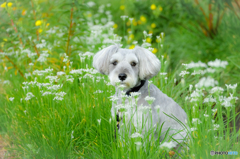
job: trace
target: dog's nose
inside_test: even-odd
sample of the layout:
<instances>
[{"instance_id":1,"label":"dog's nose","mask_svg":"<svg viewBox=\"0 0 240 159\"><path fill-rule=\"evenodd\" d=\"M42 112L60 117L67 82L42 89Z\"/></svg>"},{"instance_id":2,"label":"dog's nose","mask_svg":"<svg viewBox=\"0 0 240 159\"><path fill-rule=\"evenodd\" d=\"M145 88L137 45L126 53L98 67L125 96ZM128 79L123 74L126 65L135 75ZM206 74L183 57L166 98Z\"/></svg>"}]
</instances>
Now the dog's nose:
<instances>
[{"instance_id":1,"label":"dog's nose","mask_svg":"<svg viewBox=\"0 0 240 159\"><path fill-rule=\"evenodd\" d=\"M118 76L121 81L124 81L126 79L127 75L124 73L120 73L119 76Z\"/></svg>"}]
</instances>

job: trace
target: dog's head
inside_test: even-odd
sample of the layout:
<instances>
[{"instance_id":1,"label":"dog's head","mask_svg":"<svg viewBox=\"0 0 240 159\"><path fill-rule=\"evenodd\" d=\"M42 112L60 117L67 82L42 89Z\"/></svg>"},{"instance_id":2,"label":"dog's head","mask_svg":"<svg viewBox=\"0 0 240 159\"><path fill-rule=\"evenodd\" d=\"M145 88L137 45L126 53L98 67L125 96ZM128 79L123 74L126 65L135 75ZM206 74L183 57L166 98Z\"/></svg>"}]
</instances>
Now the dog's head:
<instances>
[{"instance_id":1,"label":"dog's head","mask_svg":"<svg viewBox=\"0 0 240 159\"><path fill-rule=\"evenodd\" d=\"M138 46L131 50L129 49L123 49L118 47L120 46L116 45L112 45L100 51L94 56L93 61L93 67L95 68L101 73L109 76L110 81L112 85L116 86L117 82L124 86L128 89L132 88L138 84L140 80L146 80L151 78L156 75L159 71L161 66L159 60L153 53L146 49Z\"/></svg>"}]
</instances>

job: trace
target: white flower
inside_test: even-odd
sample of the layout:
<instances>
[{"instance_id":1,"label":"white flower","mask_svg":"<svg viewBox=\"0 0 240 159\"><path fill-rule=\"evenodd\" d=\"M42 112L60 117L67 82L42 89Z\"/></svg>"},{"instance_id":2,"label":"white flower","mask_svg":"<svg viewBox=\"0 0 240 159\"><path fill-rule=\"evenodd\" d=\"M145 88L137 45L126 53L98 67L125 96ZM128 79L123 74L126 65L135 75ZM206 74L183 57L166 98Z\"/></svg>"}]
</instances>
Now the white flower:
<instances>
[{"instance_id":1,"label":"white flower","mask_svg":"<svg viewBox=\"0 0 240 159\"><path fill-rule=\"evenodd\" d=\"M144 112L148 110L151 110L151 107L149 106L142 106L142 105L137 109L143 111Z\"/></svg>"},{"instance_id":2,"label":"white flower","mask_svg":"<svg viewBox=\"0 0 240 159\"><path fill-rule=\"evenodd\" d=\"M125 105L121 104L119 104L114 107L118 109L125 108Z\"/></svg>"},{"instance_id":3,"label":"white flower","mask_svg":"<svg viewBox=\"0 0 240 159\"><path fill-rule=\"evenodd\" d=\"M154 107L156 110L160 110L161 106L157 105Z\"/></svg>"},{"instance_id":4,"label":"white flower","mask_svg":"<svg viewBox=\"0 0 240 159\"><path fill-rule=\"evenodd\" d=\"M149 80L148 82L148 86L149 86L154 82Z\"/></svg>"},{"instance_id":5,"label":"white flower","mask_svg":"<svg viewBox=\"0 0 240 159\"><path fill-rule=\"evenodd\" d=\"M91 1L90 1L86 3L89 7L91 7L95 6L95 2Z\"/></svg>"},{"instance_id":6,"label":"white flower","mask_svg":"<svg viewBox=\"0 0 240 159\"><path fill-rule=\"evenodd\" d=\"M86 57L87 56L89 58L95 54L90 52L85 52L84 54L80 53L79 54L80 57Z\"/></svg>"},{"instance_id":7,"label":"white flower","mask_svg":"<svg viewBox=\"0 0 240 159\"><path fill-rule=\"evenodd\" d=\"M167 81L168 77L165 77L165 83L167 83Z\"/></svg>"},{"instance_id":8,"label":"white flower","mask_svg":"<svg viewBox=\"0 0 240 159\"><path fill-rule=\"evenodd\" d=\"M36 60L40 62L44 62L48 59L46 58L50 55L47 53L42 53L42 55L41 53L38 59Z\"/></svg>"},{"instance_id":9,"label":"white flower","mask_svg":"<svg viewBox=\"0 0 240 159\"><path fill-rule=\"evenodd\" d=\"M49 79L50 83L54 82L52 81L58 82L58 76L48 76L46 77L45 78L45 79Z\"/></svg>"},{"instance_id":10,"label":"white flower","mask_svg":"<svg viewBox=\"0 0 240 159\"><path fill-rule=\"evenodd\" d=\"M118 88L122 90L127 87L124 85L119 85Z\"/></svg>"},{"instance_id":11,"label":"white flower","mask_svg":"<svg viewBox=\"0 0 240 159\"><path fill-rule=\"evenodd\" d=\"M215 100L211 95L209 98L205 98L203 102L204 103L212 102L216 102L216 98Z\"/></svg>"},{"instance_id":12,"label":"white flower","mask_svg":"<svg viewBox=\"0 0 240 159\"><path fill-rule=\"evenodd\" d=\"M97 120L100 126L101 120L102 119L97 119Z\"/></svg>"},{"instance_id":13,"label":"white flower","mask_svg":"<svg viewBox=\"0 0 240 159\"><path fill-rule=\"evenodd\" d=\"M229 100L226 100L222 103L220 104L227 108L230 107L234 106L231 104Z\"/></svg>"},{"instance_id":14,"label":"white flower","mask_svg":"<svg viewBox=\"0 0 240 159\"><path fill-rule=\"evenodd\" d=\"M164 33L164 32L161 32L161 36L163 39Z\"/></svg>"},{"instance_id":15,"label":"white flower","mask_svg":"<svg viewBox=\"0 0 240 159\"><path fill-rule=\"evenodd\" d=\"M56 98L55 96L53 100L63 101L62 100L64 99L62 97L56 96Z\"/></svg>"},{"instance_id":16,"label":"white flower","mask_svg":"<svg viewBox=\"0 0 240 159\"><path fill-rule=\"evenodd\" d=\"M192 98L194 98L204 96L204 95L201 91L197 89L197 90L192 92L190 96Z\"/></svg>"},{"instance_id":17,"label":"white flower","mask_svg":"<svg viewBox=\"0 0 240 159\"><path fill-rule=\"evenodd\" d=\"M47 68L49 69L41 70L35 70L33 71L33 75L36 75L41 76L45 74L49 73L53 71L53 69Z\"/></svg>"},{"instance_id":18,"label":"white flower","mask_svg":"<svg viewBox=\"0 0 240 159\"><path fill-rule=\"evenodd\" d=\"M94 93L94 94L99 93L103 93L103 91L101 90L96 90Z\"/></svg>"},{"instance_id":19,"label":"white flower","mask_svg":"<svg viewBox=\"0 0 240 159\"><path fill-rule=\"evenodd\" d=\"M225 84L228 90L229 88L235 90L237 86L237 83L233 85L229 84L230 85Z\"/></svg>"},{"instance_id":20,"label":"white flower","mask_svg":"<svg viewBox=\"0 0 240 159\"><path fill-rule=\"evenodd\" d=\"M219 96L219 101L221 102L227 98L228 97L223 96Z\"/></svg>"},{"instance_id":21,"label":"white flower","mask_svg":"<svg viewBox=\"0 0 240 159\"><path fill-rule=\"evenodd\" d=\"M193 73L190 74L193 75L203 74L202 71L203 70L195 71L195 69Z\"/></svg>"},{"instance_id":22,"label":"white flower","mask_svg":"<svg viewBox=\"0 0 240 159\"><path fill-rule=\"evenodd\" d=\"M55 93L56 96L58 96L62 97L66 95L66 93L62 91L63 92Z\"/></svg>"},{"instance_id":23,"label":"white flower","mask_svg":"<svg viewBox=\"0 0 240 159\"><path fill-rule=\"evenodd\" d=\"M196 131L198 129L194 127L190 129L192 130L190 131Z\"/></svg>"},{"instance_id":24,"label":"white flower","mask_svg":"<svg viewBox=\"0 0 240 159\"><path fill-rule=\"evenodd\" d=\"M124 15L120 17L122 18L120 19L123 19L124 22L127 17L128 19L128 16Z\"/></svg>"},{"instance_id":25,"label":"white flower","mask_svg":"<svg viewBox=\"0 0 240 159\"><path fill-rule=\"evenodd\" d=\"M62 87L62 83L61 85L53 85L46 88L49 90L55 91L58 90Z\"/></svg>"},{"instance_id":26,"label":"white flower","mask_svg":"<svg viewBox=\"0 0 240 159\"><path fill-rule=\"evenodd\" d=\"M195 124L195 123L198 124L202 123L200 119L196 118L192 118L192 123Z\"/></svg>"},{"instance_id":27,"label":"white flower","mask_svg":"<svg viewBox=\"0 0 240 159\"><path fill-rule=\"evenodd\" d=\"M214 113L218 110L216 109L215 109L210 110Z\"/></svg>"},{"instance_id":28,"label":"white flower","mask_svg":"<svg viewBox=\"0 0 240 159\"><path fill-rule=\"evenodd\" d=\"M210 116L208 114L204 114L204 118L205 116L206 118Z\"/></svg>"},{"instance_id":29,"label":"white flower","mask_svg":"<svg viewBox=\"0 0 240 159\"><path fill-rule=\"evenodd\" d=\"M207 65L206 64L201 62L202 61L198 61L197 63L192 62L188 64L181 64L187 67L185 68L187 69L194 68L203 67L207 67Z\"/></svg>"},{"instance_id":30,"label":"white flower","mask_svg":"<svg viewBox=\"0 0 240 159\"><path fill-rule=\"evenodd\" d=\"M202 77L204 78L201 78L199 82L194 86L198 88L207 87L213 87L217 84L219 83L212 78L210 77L205 78L207 77Z\"/></svg>"},{"instance_id":31,"label":"white flower","mask_svg":"<svg viewBox=\"0 0 240 159\"><path fill-rule=\"evenodd\" d=\"M143 32L144 36L147 36L147 32L144 30Z\"/></svg>"},{"instance_id":32,"label":"white flower","mask_svg":"<svg viewBox=\"0 0 240 159\"><path fill-rule=\"evenodd\" d=\"M136 132L132 134L131 137L132 138L136 138L141 137L142 138L143 137L140 133Z\"/></svg>"},{"instance_id":33,"label":"white flower","mask_svg":"<svg viewBox=\"0 0 240 159\"><path fill-rule=\"evenodd\" d=\"M10 97L9 100L12 101L14 100L14 97Z\"/></svg>"},{"instance_id":34,"label":"white flower","mask_svg":"<svg viewBox=\"0 0 240 159\"><path fill-rule=\"evenodd\" d=\"M155 100L155 98L153 97L147 96L144 98L149 104L150 106Z\"/></svg>"},{"instance_id":35,"label":"white flower","mask_svg":"<svg viewBox=\"0 0 240 159\"><path fill-rule=\"evenodd\" d=\"M190 84L189 87L189 91L191 92L192 91L193 85Z\"/></svg>"},{"instance_id":36,"label":"white flower","mask_svg":"<svg viewBox=\"0 0 240 159\"><path fill-rule=\"evenodd\" d=\"M169 142L165 142L161 144L159 148L163 148L164 147L169 149L173 148L177 146L177 144L171 141Z\"/></svg>"},{"instance_id":37,"label":"white flower","mask_svg":"<svg viewBox=\"0 0 240 159\"><path fill-rule=\"evenodd\" d=\"M228 97L229 100L236 99L234 100L238 100L238 97L233 97L233 95L234 94L230 93L230 97Z\"/></svg>"},{"instance_id":38,"label":"white flower","mask_svg":"<svg viewBox=\"0 0 240 159\"><path fill-rule=\"evenodd\" d=\"M181 78L181 84L184 88L185 85L185 81L184 78Z\"/></svg>"},{"instance_id":39,"label":"white flower","mask_svg":"<svg viewBox=\"0 0 240 159\"><path fill-rule=\"evenodd\" d=\"M30 92L29 92L25 95L27 95L25 99L27 101L34 97L36 97Z\"/></svg>"},{"instance_id":40,"label":"white flower","mask_svg":"<svg viewBox=\"0 0 240 159\"><path fill-rule=\"evenodd\" d=\"M189 74L189 72L185 71L180 71L182 72L178 75L182 77L183 77L187 74Z\"/></svg>"},{"instance_id":41,"label":"white flower","mask_svg":"<svg viewBox=\"0 0 240 159\"><path fill-rule=\"evenodd\" d=\"M190 101L191 103L194 102L198 101L198 98L191 98Z\"/></svg>"},{"instance_id":42,"label":"white flower","mask_svg":"<svg viewBox=\"0 0 240 159\"><path fill-rule=\"evenodd\" d=\"M159 72L161 73L159 74L164 76L168 74L165 72Z\"/></svg>"},{"instance_id":43,"label":"white flower","mask_svg":"<svg viewBox=\"0 0 240 159\"><path fill-rule=\"evenodd\" d=\"M142 94L139 92L131 92L131 96L136 97L137 97Z\"/></svg>"},{"instance_id":44,"label":"white flower","mask_svg":"<svg viewBox=\"0 0 240 159\"><path fill-rule=\"evenodd\" d=\"M213 73L217 70L211 68L207 68L204 72L205 75L205 72L212 73Z\"/></svg>"},{"instance_id":45,"label":"white flower","mask_svg":"<svg viewBox=\"0 0 240 159\"><path fill-rule=\"evenodd\" d=\"M67 78L66 81L71 81L69 82L73 83L74 79L75 78Z\"/></svg>"},{"instance_id":46,"label":"white flower","mask_svg":"<svg viewBox=\"0 0 240 159\"><path fill-rule=\"evenodd\" d=\"M137 150L137 152L140 148L142 144L141 142L134 142L136 146Z\"/></svg>"},{"instance_id":47,"label":"white flower","mask_svg":"<svg viewBox=\"0 0 240 159\"><path fill-rule=\"evenodd\" d=\"M218 124L214 124L214 130L219 130L217 129L221 126Z\"/></svg>"},{"instance_id":48,"label":"white flower","mask_svg":"<svg viewBox=\"0 0 240 159\"><path fill-rule=\"evenodd\" d=\"M213 88L210 90L211 95L212 94L216 92L220 92L221 93L225 90L222 88L217 86Z\"/></svg>"},{"instance_id":49,"label":"white flower","mask_svg":"<svg viewBox=\"0 0 240 159\"><path fill-rule=\"evenodd\" d=\"M66 74L65 72L61 71L59 72L57 72L57 76L60 76Z\"/></svg>"},{"instance_id":50,"label":"white flower","mask_svg":"<svg viewBox=\"0 0 240 159\"><path fill-rule=\"evenodd\" d=\"M47 91L43 93L42 92L42 96L46 96L47 95L52 94L52 92Z\"/></svg>"},{"instance_id":51,"label":"white flower","mask_svg":"<svg viewBox=\"0 0 240 159\"><path fill-rule=\"evenodd\" d=\"M116 96L111 96L109 97L112 102L116 102L119 98Z\"/></svg>"},{"instance_id":52,"label":"white flower","mask_svg":"<svg viewBox=\"0 0 240 159\"><path fill-rule=\"evenodd\" d=\"M208 64L209 66L214 67L218 67L227 68L225 67L229 64L228 63L227 61L222 61L218 59L214 60L216 61L209 61Z\"/></svg>"},{"instance_id":53,"label":"white flower","mask_svg":"<svg viewBox=\"0 0 240 159\"><path fill-rule=\"evenodd\" d=\"M81 69L77 69L79 70L72 70L71 69L70 74L80 74L81 75L83 70Z\"/></svg>"}]
</instances>

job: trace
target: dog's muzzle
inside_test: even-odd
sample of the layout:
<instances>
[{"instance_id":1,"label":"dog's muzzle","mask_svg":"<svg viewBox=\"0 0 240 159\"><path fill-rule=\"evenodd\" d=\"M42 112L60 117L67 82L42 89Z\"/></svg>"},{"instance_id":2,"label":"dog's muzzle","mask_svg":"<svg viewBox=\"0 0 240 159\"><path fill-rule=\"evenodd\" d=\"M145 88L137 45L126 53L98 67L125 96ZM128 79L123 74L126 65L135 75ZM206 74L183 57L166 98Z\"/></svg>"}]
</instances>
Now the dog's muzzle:
<instances>
[{"instance_id":1,"label":"dog's muzzle","mask_svg":"<svg viewBox=\"0 0 240 159\"><path fill-rule=\"evenodd\" d=\"M124 81L127 77L128 76L124 73L120 73L118 77L121 81Z\"/></svg>"}]
</instances>

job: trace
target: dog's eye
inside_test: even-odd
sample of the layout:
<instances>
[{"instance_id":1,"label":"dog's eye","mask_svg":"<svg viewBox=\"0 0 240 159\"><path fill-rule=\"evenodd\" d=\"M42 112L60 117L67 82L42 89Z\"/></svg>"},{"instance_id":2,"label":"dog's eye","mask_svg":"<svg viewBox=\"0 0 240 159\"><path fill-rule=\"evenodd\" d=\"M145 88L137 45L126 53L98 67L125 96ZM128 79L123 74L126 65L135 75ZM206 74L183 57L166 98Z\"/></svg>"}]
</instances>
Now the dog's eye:
<instances>
[{"instance_id":1,"label":"dog's eye","mask_svg":"<svg viewBox=\"0 0 240 159\"><path fill-rule=\"evenodd\" d=\"M115 61L112 63L115 67L117 65L117 61Z\"/></svg>"},{"instance_id":2,"label":"dog's eye","mask_svg":"<svg viewBox=\"0 0 240 159\"><path fill-rule=\"evenodd\" d=\"M136 63L135 62L131 62L131 66L136 66Z\"/></svg>"}]
</instances>

